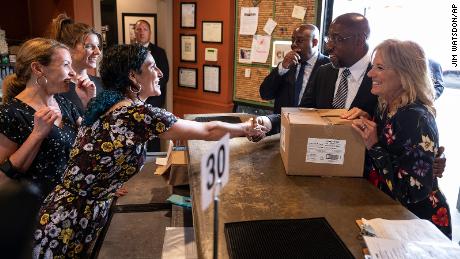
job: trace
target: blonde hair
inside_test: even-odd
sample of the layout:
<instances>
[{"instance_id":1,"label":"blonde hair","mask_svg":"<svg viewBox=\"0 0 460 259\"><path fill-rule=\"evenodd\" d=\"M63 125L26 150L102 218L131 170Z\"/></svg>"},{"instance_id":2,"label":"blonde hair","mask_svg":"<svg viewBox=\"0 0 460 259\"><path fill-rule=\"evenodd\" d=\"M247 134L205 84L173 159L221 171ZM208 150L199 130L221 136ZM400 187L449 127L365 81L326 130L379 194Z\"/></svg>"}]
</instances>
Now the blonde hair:
<instances>
[{"instance_id":1,"label":"blonde hair","mask_svg":"<svg viewBox=\"0 0 460 259\"><path fill-rule=\"evenodd\" d=\"M61 48L68 49L68 47L52 39L39 38L35 38L24 42L18 51L14 74L7 76L3 82L3 94L2 101L5 103L10 100L25 89L27 83L32 75L31 64L34 62L38 62L46 67L51 63L51 59L56 49Z\"/></svg>"},{"instance_id":2,"label":"blonde hair","mask_svg":"<svg viewBox=\"0 0 460 259\"><path fill-rule=\"evenodd\" d=\"M396 107L401 107L414 102L418 101L425 105L430 112L435 116L435 109L433 104L434 98L433 84L431 79L428 65L428 61L421 46L414 42L410 41L402 41L394 39L388 39L379 44L374 50L373 55L378 51L380 54L385 64L393 69L399 76L401 81L403 93L391 104L386 103L384 99L379 97L379 107L383 108L389 105L396 105Z\"/></svg>"},{"instance_id":3,"label":"blonde hair","mask_svg":"<svg viewBox=\"0 0 460 259\"><path fill-rule=\"evenodd\" d=\"M66 45L70 48L74 49L77 43L84 43L85 38L92 33L98 37L100 42L102 42L100 34L95 31L95 29L88 25L83 23L76 23L69 17L66 14L62 13L53 19L50 28L50 38L54 39Z\"/></svg>"}]
</instances>

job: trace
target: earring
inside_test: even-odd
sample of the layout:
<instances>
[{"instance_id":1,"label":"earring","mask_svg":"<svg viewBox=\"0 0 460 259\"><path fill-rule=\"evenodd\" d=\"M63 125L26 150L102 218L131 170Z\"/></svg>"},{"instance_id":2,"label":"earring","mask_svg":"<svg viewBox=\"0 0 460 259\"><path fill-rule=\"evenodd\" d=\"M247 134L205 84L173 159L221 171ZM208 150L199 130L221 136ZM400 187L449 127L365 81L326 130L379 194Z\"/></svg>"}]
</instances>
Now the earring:
<instances>
[{"instance_id":1,"label":"earring","mask_svg":"<svg viewBox=\"0 0 460 259\"><path fill-rule=\"evenodd\" d=\"M40 86L46 85L48 82L47 83L47 78L43 75L41 76L37 78L36 77L36 81L35 83ZM40 79L44 78L42 79L44 79L44 83L42 84L40 83Z\"/></svg>"},{"instance_id":2,"label":"earring","mask_svg":"<svg viewBox=\"0 0 460 259\"><path fill-rule=\"evenodd\" d=\"M136 83L138 88L137 91L133 90L132 85L130 85L129 90L134 94L139 94L142 88L142 86L138 83Z\"/></svg>"}]
</instances>

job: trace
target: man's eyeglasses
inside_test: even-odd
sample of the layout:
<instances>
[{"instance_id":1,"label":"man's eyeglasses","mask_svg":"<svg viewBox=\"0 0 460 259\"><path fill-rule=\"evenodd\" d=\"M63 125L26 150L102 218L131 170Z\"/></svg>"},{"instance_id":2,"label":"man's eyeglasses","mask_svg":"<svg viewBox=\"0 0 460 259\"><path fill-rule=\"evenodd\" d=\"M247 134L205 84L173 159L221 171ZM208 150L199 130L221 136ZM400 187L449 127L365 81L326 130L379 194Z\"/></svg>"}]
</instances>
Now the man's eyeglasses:
<instances>
[{"instance_id":1,"label":"man's eyeglasses","mask_svg":"<svg viewBox=\"0 0 460 259\"><path fill-rule=\"evenodd\" d=\"M348 36L346 37L342 37L338 35L333 35L331 36L326 36L324 37L324 41L326 44L330 42L333 43L342 43L342 42L355 36L355 35Z\"/></svg>"}]
</instances>

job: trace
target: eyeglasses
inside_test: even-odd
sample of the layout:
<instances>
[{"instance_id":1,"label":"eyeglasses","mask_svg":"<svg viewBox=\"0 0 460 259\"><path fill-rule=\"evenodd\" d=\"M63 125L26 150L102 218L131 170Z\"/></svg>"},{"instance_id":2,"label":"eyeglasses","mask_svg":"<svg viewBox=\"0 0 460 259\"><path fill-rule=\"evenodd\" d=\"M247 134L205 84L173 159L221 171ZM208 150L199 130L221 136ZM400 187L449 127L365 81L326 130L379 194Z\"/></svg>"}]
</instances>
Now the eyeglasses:
<instances>
[{"instance_id":1,"label":"eyeglasses","mask_svg":"<svg viewBox=\"0 0 460 259\"><path fill-rule=\"evenodd\" d=\"M357 35L346 36L348 37L342 37L338 35L333 35L331 36L326 36L324 37L324 41L326 44L330 42L333 43L341 43L346 40L356 36Z\"/></svg>"}]
</instances>

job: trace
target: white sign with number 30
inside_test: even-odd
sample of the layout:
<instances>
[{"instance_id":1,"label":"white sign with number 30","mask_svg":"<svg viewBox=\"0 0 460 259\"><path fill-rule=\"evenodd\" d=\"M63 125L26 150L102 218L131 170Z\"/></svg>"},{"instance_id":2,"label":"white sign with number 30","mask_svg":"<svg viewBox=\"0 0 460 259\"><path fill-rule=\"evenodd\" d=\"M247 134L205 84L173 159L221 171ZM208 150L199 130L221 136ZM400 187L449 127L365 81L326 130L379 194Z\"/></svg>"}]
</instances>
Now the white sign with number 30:
<instances>
[{"instance_id":1,"label":"white sign with number 30","mask_svg":"<svg viewBox=\"0 0 460 259\"><path fill-rule=\"evenodd\" d=\"M213 197L213 188L221 188L219 190L228 182L229 176L229 134L227 134L219 140L210 150L202 156L201 163L201 198L202 210L206 210L209 206L212 201ZM221 186L215 187L219 179L221 182Z\"/></svg>"}]
</instances>

